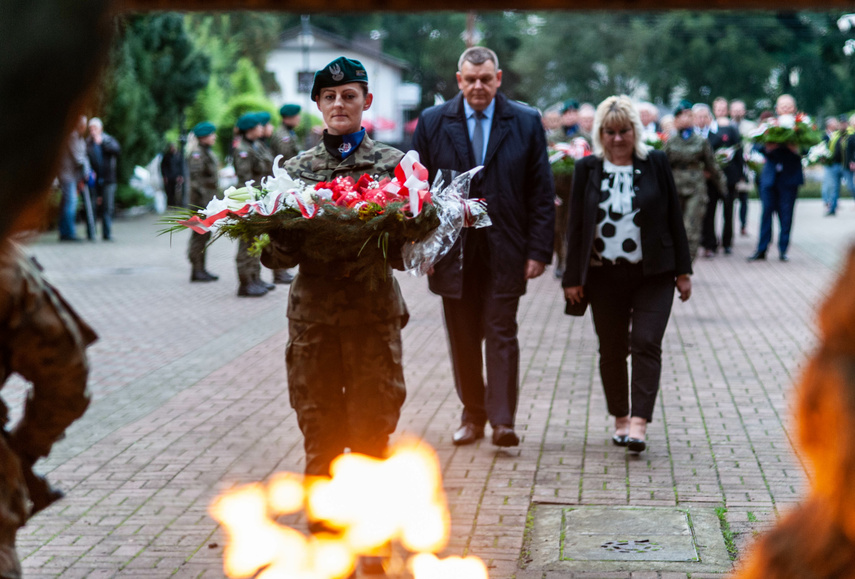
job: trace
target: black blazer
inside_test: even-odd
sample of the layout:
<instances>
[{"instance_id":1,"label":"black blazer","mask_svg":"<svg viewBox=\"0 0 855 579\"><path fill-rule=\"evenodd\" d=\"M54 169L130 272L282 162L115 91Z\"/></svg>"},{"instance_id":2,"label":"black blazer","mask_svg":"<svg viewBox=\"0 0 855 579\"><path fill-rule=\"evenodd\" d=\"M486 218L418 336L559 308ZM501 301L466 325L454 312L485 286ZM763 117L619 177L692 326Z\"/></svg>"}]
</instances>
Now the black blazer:
<instances>
[{"instance_id":1,"label":"black blazer","mask_svg":"<svg viewBox=\"0 0 855 579\"><path fill-rule=\"evenodd\" d=\"M550 264L553 249L554 215L554 185L548 160L545 134L537 111L497 93L495 110L483 169L473 180L469 198L486 198L488 212L493 225L486 229L490 252L490 268L493 292L500 297L520 296L526 292L525 269L527 258ZM462 92L445 104L429 108L421 114L413 139L413 146L430 173L431 183L438 170L466 171L476 166L465 120ZM430 290L442 296L459 299L462 295L463 277L462 249L466 234L466 229L448 254L437 263L429 281Z\"/></svg>"},{"instance_id":2,"label":"black blazer","mask_svg":"<svg viewBox=\"0 0 855 579\"><path fill-rule=\"evenodd\" d=\"M735 153L731 162L726 165L722 170L727 180L727 184L732 187L739 181L744 179L744 162L742 148L741 139L738 129L732 125L720 126L716 132L709 131L708 139L712 147L713 151L723 148L730 147L735 147Z\"/></svg>"},{"instance_id":3,"label":"black blazer","mask_svg":"<svg viewBox=\"0 0 855 579\"><path fill-rule=\"evenodd\" d=\"M663 151L651 150L646 160L634 158L634 187L639 208L643 272L646 276L673 271L675 276L692 273L690 253L677 192L667 157ZM566 267L562 282L563 288L585 285L594 242L596 221L601 197L601 185L603 169L603 159L592 155L577 161L574 172L573 185L570 203Z\"/></svg>"}]
</instances>

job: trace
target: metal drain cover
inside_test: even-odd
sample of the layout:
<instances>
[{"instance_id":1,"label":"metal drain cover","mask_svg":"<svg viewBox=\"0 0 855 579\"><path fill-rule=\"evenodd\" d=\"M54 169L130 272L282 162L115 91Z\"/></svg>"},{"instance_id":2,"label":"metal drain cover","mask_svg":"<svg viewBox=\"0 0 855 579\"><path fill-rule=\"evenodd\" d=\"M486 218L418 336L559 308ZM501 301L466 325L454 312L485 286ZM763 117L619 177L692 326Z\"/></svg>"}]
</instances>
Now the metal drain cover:
<instances>
[{"instance_id":1,"label":"metal drain cover","mask_svg":"<svg viewBox=\"0 0 855 579\"><path fill-rule=\"evenodd\" d=\"M608 551L626 553L638 553L656 551L661 550L662 547L657 543L648 539L636 540L619 541L607 541L600 546Z\"/></svg>"},{"instance_id":2,"label":"metal drain cover","mask_svg":"<svg viewBox=\"0 0 855 579\"><path fill-rule=\"evenodd\" d=\"M713 509L678 507L653 507L579 506L538 504L533 506L534 522L524 558L528 560L527 569L542 569L546 571L574 571L597 572L631 571L726 572L730 570L732 565L725 547L718 519Z\"/></svg>"}]
</instances>

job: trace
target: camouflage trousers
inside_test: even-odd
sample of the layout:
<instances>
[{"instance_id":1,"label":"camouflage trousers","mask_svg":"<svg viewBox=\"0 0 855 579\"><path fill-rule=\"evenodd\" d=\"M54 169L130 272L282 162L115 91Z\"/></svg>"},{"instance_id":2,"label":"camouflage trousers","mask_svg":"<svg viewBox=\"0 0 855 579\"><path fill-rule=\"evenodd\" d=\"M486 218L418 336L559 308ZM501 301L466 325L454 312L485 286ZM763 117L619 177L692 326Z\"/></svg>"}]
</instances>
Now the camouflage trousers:
<instances>
[{"instance_id":1,"label":"camouflage trousers","mask_svg":"<svg viewBox=\"0 0 855 579\"><path fill-rule=\"evenodd\" d=\"M260 258L252 255L248 252L251 243L240 239L236 256L236 263L238 276L242 283L244 282L259 278L261 269Z\"/></svg>"},{"instance_id":2,"label":"camouflage trousers","mask_svg":"<svg viewBox=\"0 0 855 579\"><path fill-rule=\"evenodd\" d=\"M17 456L8 446L3 436L0 436L0 579L20 579L22 575L20 566L15 550L15 538L17 530L26 522L28 510L28 497L19 460Z\"/></svg>"},{"instance_id":3,"label":"camouflage trousers","mask_svg":"<svg viewBox=\"0 0 855 579\"><path fill-rule=\"evenodd\" d=\"M708 199L706 192L702 190L698 190L689 195L680 195L680 201L684 225L688 241L690 255L693 261L697 254L701 241L703 229L703 225Z\"/></svg>"},{"instance_id":4,"label":"camouflage trousers","mask_svg":"<svg viewBox=\"0 0 855 579\"><path fill-rule=\"evenodd\" d=\"M389 437L395 430L406 395L402 365L401 324L399 320L358 326L337 326L293 320L289 320L290 339L285 352L290 402L296 413L304 441L306 456L305 474L328 476L331 461L346 449L371 456L384 457Z\"/></svg>"},{"instance_id":5,"label":"camouflage trousers","mask_svg":"<svg viewBox=\"0 0 855 579\"><path fill-rule=\"evenodd\" d=\"M199 234L195 232L191 232L191 235L188 248L188 258L194 269L205 269L205 249L211 238L212 234L208 232L204 234Z\"/></svg>"}]
</instances>

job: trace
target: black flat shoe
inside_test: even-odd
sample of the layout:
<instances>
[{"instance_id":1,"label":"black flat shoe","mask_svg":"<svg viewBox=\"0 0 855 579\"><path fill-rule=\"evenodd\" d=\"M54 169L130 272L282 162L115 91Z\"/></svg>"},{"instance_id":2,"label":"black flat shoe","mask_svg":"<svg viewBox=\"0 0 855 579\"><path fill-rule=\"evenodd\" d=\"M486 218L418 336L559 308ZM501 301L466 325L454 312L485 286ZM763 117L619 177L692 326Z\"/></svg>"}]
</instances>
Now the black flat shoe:
<instances>
[{"instance_id":1,"label":"black flat shoe","mask_svg":"<svg viewBox=\"0 0 855 579\"><path fill-rule=\"evenodd\" d=\"M641 452L646 450L646 444L645 440L635 438L627 438L627 443L626 445L629 451L636 452Z\"/></svg>"},{"instance_id":2,"label":"black flat shoe","mask_svg":"<svg viewBox=\"0 0 855 579\"><path fill-rule=\"evenodd\" d=\"M626 447L628 443L628 435L617 435L617 434L612 437L612 442L615 446Z\"/></svg>"}]
</instances>

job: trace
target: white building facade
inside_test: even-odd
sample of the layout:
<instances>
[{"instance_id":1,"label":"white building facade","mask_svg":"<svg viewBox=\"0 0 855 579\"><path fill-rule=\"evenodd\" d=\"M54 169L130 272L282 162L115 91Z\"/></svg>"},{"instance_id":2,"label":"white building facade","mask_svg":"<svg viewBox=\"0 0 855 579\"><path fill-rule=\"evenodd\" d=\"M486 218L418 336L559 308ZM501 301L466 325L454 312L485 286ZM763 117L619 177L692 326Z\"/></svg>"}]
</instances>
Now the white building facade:
<instances>
[{"instance_id":1,"label":"white building facade","mask_svg":"<svg viewBox=\"0 0 855 579\"><path fill-rule=\"evenodd\" d=\"M402 73L408 66L406 62L389 56L366 44L351 42L341 37L314 27L304 25L284 32L277 47L267 56L266 69L274 74L282 93L269 95L276 104L293 103L301 105L303 109L319 116L319 112L309 93L314 72L340 56L359 60L365 67L368 74L370 91L374 94L374 102L363 117L367 129L370 124L372 137L383 142L398 143L404 139L404 111L414 109L418 104L420 96L418 85L402 83Z\"/></svg>"}]
</instances>

